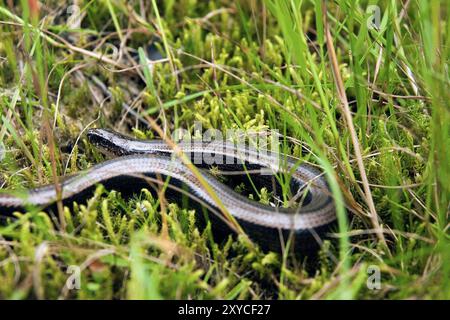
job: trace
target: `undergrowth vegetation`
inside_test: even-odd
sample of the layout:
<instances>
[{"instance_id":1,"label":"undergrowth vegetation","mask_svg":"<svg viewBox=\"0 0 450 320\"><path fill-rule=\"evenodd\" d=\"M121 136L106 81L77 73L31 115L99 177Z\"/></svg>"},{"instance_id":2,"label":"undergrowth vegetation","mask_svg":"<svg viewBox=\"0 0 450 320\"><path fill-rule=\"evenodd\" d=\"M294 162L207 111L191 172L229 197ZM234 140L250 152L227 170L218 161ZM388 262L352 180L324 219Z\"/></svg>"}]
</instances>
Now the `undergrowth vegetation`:
<instances>
[{"instance_id":1,"label":"undergrowth vegetation","mask_svg":"<svg viewBox=\"0 0 450 320\"><path fill-rule=\"evenodd\" d=\"M449 6L440 1L322 1L318 0L214 1L131 1L113 0L91 1L0 1L0 184L2 191L35 187L88 168L105 158L89 144L84 133L88 127L105 127L140 138L159 138L148 122L153 118L168 136L179 127L193 132L196 121L205 129L240 129L255 132L280 132L282 151L321 167L325 171L336 202L338 221L332 238L325 241L312 269L304 257L263 251L237 236L215 242L210 226L198 229L196 211L181 204L166 203L146 189L130 199L99 185L92 199L64 207L63 217L50 215L35 208L0 222L0 297L11 299L42 298L86 299L243 298L253 299L412 298L450 298L449 191L450 137ZM74 272L73 265L80 269L80 289L65 285ZM370 289L371 276L380 271L380 288Z\"/></svg>"}]
</instances>

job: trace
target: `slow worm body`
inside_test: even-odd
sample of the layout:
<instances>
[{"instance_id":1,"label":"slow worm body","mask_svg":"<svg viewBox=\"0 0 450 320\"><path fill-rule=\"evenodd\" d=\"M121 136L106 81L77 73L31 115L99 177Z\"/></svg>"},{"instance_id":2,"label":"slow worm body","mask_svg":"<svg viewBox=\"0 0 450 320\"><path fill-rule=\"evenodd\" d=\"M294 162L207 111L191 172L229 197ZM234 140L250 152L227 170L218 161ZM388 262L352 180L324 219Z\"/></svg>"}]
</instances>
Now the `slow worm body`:
<instances>
[{"instance_id":1,"label":"slow worm body","mask_svg":"<svg viewBox=\"0 0 450 320\"><path fill-rule=\"evenodd\" d=\"M286 173L290 178L289 187L302 196L297 198L300 202L296 208L276 207L256 202L234 191L203 169L199 172L226 209L237 221L249 237L264 248L278 250L284 247L282 239L287 240L290 236L294 236L293 248L301 254L319 246L317 240L328 232L336 217L333 199L323 175L315 168L306 164L298 164L294 160L269 152L261 152L253 148L227 143L200 143L192 142L176 144L196 166L203 168L215 167L232 174L239 168L252 172L251 178L262 183L257 186L265 186L271 190L274 185L273 174ZM109 185L116 190L126 192L137 191L148 183L147 178L153 181L169 178L169 185L176 187L171 199L180 199L179 190L184 190L205 207L212 209L217 214L210 215L213 228L226 233L230 228L223 217L218 217L219 208L213 199L200 182L195 174L175 156L172 148L160 140L136 140L108 130L100 129L91 129L88 133L89 141L105 152L115 154L116 158L106 161L76 175L66 179L61 184L62 190L61 199L66 202L76 199L99 183ZM50 185L24 191L20 194L0 194L0 214L17 210L24 210L28 205L46 208L58 201L54 185ZM255 175L251 169L257 168L259 173Z\"/></svg>"}]
</instances>

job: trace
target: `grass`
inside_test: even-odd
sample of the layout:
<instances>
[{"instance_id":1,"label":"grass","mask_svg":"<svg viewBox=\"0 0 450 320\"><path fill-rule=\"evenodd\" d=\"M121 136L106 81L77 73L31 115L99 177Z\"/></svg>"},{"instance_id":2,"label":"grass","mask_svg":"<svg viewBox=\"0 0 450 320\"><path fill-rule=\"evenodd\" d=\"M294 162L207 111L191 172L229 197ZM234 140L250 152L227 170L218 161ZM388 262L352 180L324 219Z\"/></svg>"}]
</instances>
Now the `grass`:
<instances>
[{"instance_id":1,"label":"grass","mask_svg":"<svg viewBox=\"0 0 450 320\"><path fill-rule=\"evenodd\" d=\"M449 197L450 130L449 25L450 6L441 1L326 1L313 0L219 1L150 1L78 1L82 24L76 29L69 29L67 7L72 5L50 0L39 8L36 1L23 1L11 7L10 2L0 0L0 97L1 121L0 138L5 150L0 166L0 185L5 189L18 189L52 183L104 159L87 141L83 132L88 126L107 127L142 138L158 137L158 132L122 109L122 102L130 104L142 119L153 120L167 135L179 127L193 131L196 120L205 128L242 129L263 132L278 130L283 136L281 150L323 167L336 202L338 221L334 240L325 242L319 255L317 271L306 271L303 258L267 252L249 244L243 235L215 243L210 228L199 229L195 223L198 212L182 205L162 202L146 189L131 199L99 186L91 200L60 209L56 218L34 209L0 225L0 297L8 299L46 298L89 299L129 298L134 299L192 298L197 299L336 299L450 299ZM65 285L73 265L81 268L80 289L69 290ZM150 65L146 64L145 51L152 42L166 58ZM373 266L381 271L381 288L373 291L367 286ZM102 95L94 76L113 93L109 98ZM379 25L371 25L373 11L380 14Z\"/></svg>"}]
</instances>

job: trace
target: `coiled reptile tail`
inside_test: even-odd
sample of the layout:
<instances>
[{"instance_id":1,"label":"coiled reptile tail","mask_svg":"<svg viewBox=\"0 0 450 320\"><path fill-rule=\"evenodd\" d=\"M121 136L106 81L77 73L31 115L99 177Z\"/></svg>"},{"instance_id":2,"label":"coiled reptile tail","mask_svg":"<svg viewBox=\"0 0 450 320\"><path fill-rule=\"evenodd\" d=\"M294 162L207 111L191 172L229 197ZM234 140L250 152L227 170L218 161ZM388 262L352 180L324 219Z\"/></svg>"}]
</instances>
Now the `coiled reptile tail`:
<instances>
[{"instance_id":1,"label":"coiled reptile tail","mask_svg":"<svg viewBox=\"0 0 450 320\"><path fill-rule=\"evenodd\" d=\"M220 200L225 208L236 220L251 239L266 249L279 251L282 247L280 238L287 240L289 236L294 236L294 249L298 254L306 253L318 247L318 238L326 234L336 218L333 199L322 175L314 168L305 164L298 165L290 159L280 161L279 156L272 153L260 154L254 149L220 143L179 143L179 148L188 155L193 162L200 167L216 166L225 171L235 172L237 168L259 168L268 169L273 173L288 172L291 177L290 186L302 194L300 204L297 208L280 208L255 202L237 193L203 170L200 170L200 174ZM120 156L95 166L87 170L69 178L61 183L61 199L67 203L78 198L99 183L122 192L137 191L151 181L169 177L169 185L173 187L168 189L167 196L170 200L181 200L180 191L185 190L195 202L215 213L209 215L214 230L219 234L229 234L230 227L220 212L218 205L205 189L196 175L178 159L170 156L174 154L171 148L160 140L143 141L131 139L111 131L100 129L91 129L88 133L89 140L104 151ZM52 185L26 191L22 196L0 195L0 211L22 210L28 205L48 207L57 201L56 188ZM259 181L259 185L272 189L271 176L252 173L252 177ZM215 163L204 161L206 156L214 156Z\"/></svg>"}]
</instances>

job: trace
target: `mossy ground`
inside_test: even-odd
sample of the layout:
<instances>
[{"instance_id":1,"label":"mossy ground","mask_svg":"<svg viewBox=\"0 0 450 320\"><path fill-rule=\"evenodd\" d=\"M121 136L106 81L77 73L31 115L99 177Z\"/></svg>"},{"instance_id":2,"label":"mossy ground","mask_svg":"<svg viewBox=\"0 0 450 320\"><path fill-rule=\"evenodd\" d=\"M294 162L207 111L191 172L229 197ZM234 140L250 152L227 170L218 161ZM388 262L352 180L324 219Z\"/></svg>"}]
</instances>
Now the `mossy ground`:
<instances>
[{"instance_id":1,"label":"mossy ground","mask_svg":"<svg viewBox=\"0 0 450 320\"><path fill-rule=\"evenodd\" d=\"M104 159L90 144L83 133L88 126L107 127L141 138L157 138L157 134L121 108L124 101L145 117L152 117L168 134L181 127L192 131L196 120L206 129L244 129L257 132L277 130L283 135L282 151L322 166L329 176L338 205L339 228L335 230L338 240L324 243L315 271L306 272L301 258L262 251L235 237L216 244L209 228L196 228L196 211L174 204L163 205L146 189L130 200L100 187L88 202L64 208L67 227L61 231L57 218L32 209L0 225L0 297L16 299L35 298L101 299L124 298L260 299L357 298L450 298L450 251L448 231L449 185L449 42L449 6L437 1L410 1L403 7L395 1L328 1L324 8L321 1L123 1L119 0L77 1L81 15L81 26L69 30L68 1L42 1L38 13L30 0L16 5L0 0L0 108L2 112L0 138L6 149L0 165L0 185L6 189L17 189L51 183L56 176L75 173ZM148 67L138 50L158 49L165 59ZM377 235L365 186L369 185L374 206L388 246ZM81 288L69 290L66 285L72 265L81 267ZM370 290L366 283L372 265L381 271L381 289ZM371 27L372 12L365 12L370 4L379 7L380 25ZM98 87L101 82L113 93L107 99ZM368 180L364 179L358 160L362 161ZM341 198L349 207L347 220ZM339 90L339 79L343 85L345 98ZM167 235L162 228L162 219L169 230ZM316 156L303 154L306 147ZM355 136L361 151L355 149Z\"/></svg>"}]
</instances>

